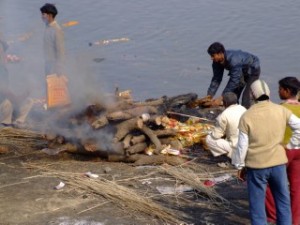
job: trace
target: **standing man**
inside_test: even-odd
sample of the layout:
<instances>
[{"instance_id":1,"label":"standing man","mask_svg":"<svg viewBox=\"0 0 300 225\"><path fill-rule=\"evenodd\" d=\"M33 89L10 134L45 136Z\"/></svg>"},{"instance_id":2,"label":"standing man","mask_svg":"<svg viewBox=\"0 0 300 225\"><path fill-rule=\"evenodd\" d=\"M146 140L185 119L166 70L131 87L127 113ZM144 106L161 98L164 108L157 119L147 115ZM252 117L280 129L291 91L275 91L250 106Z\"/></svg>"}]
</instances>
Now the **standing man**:
<instances>
[{"instance_id":1,"label":"standing man","mask_svg":"<svg viewBox=\"0 0 300 225\"><path fill-rule=\"evenodd\" d=\"M295 146L287 146L293 132L290 127L287 127L284 137L283 141L283 145L287 147L286 152L288 158L287 171L289 183L290 191L291 204L293 225L300 225L300 144ZM282 101L283 99L282 105L292 111L296 116L300 117L300 103L297 98L297 94L300 89L300 81L295 77L285 77L279 81L279 96ZM267 217L270 222L276 223L276 209L275 204L270 188L267 188L266 207Z\"/></svg>"},{"instance_id":2,"label":"standing man","mask_svg":"<svg viewBox=\"0 0 300 225\"><path fill-rule=\"evenodd\" d=\"M223 96L223 102L225 109L216 119L217 123L211 133L206 136L206 144L211 153L216 157L225 154L230 158L231 158L232 153L236 148L238 140L238 134L239 132L238 127L239 121L241 117L246 110L243 106L237 104L237 96L232 92L226 92Z\"/></svg>"},{"instance_id":3,"label":"standing man","mask_svg":"<svg viewBox=\"0 0 300 225\"><path fill-rule=\"evenodd\" d=\"M57 22L56 22L55 18L58 13L56 6L52 4L47 3L40 8L41 14L42 14L42 18L46 25L44 36L44 43L45 65L45 75L55 74L59 76L64 74L65 55L64 40L64 34L61 28Z\"/></svg>"},{"instance_id":4,"label":"standing man","mask_svg":"<svg viewBox=\"0 0 300 225\"><path fill-rule=\"evenodd\" d=\"M67 83L68 81L65 75L65 59L64 36L63 31L55 19L57 12L56 6L52 4L47 3L40 8L42 18L46 25L44 37L44 43L45 65L45 72L47 83L47 108L54 107L69 105L70 104L70 100Z\"/></svg>"},{"instance_id":5,"label":"standing man","mask_svg":"<svg viewBox=\"0 0 300 225\"><path fill-rule=\"evenodd\" d=\"M285 107L273 103L269 100L270 92L269 88L265 82L261 80L256 80L251 86L251 92L256 103L249 108L243 115L240 120L239 127L239 137L237 149L232 156L232 162L238 170L238 175L240 179L245 167L247 170L247 182L249 205L251 220L251 225L258 225L267 224L267 218L265 208L266 187L268 183L276 203L277 215L277 225L288 225L292 224L291 214L290 197L286 168L287 158L284 146L281 144L288 124L294 132L285 148L295 148L300 146L300 119Z\"/></svg>"},{"instance_id":6,"label":"standing man","mask_svg":"<svg viewBox=\"0 0 300 225\"><path fill-rule=\"evenodd\" d=\"M7 67L6 56L6 51L8 48L8 44L0 38L0 81L1 79L0 86L0 127L7 126L13 126L24 127L25 125L26 119L33 105L33 102L31 98L28 98L29 92L24 93L19 96L17 96L10 90L9 85L9 75Z\"/></svg>"},{"instance_id":7,"label":"standing man","mask_svg":"<svg viewBox=\"0 0 300 225\"><path fill-rule=\"evenodd\" d=\"M6 51L8 48L8 44L2 38L0 32L0 78L1 80L0 85L7 87L7 86L9 82L8 72L7 67L6 55Z\"/></svg>"},{"instance_id":8,"label":"standing man","mask_svg":"<svg viewBox=\"0 0 300 225\"><path fill-rule=\"evenodd\" d=\"M11 124L12 119L12 114L13 110L12 107L8 107L12 104L11 103L7 101L7 91L9 84L9 77L7 68L6 55L6 50L8 49L8 45L4 40L3 41L1 35L0 38L0 81L1 79L0 86L0 126L6 126L7 124Z\"/></svg>"},{"instance_id":9,"label":"standing man","mask_svg":"<svg viewBox=\"0 0 300 225\"><path fill-rule=\"evenodd\" d=\"M260 74L260 63L258 57L250 53L239 50L225 50L224 46L220 42L215 42L209 46L207 51L213 61L212 66L213 72L213 76L209 87L207 93L207 95L213 98L215 95L222 81L223 77L224 69L229 70L228 76L230 77L228 82L222 94L222 95L227 92L234 92L239 99L241 95L243 90L242 105L248 109L251 105L250 94L250 87L253 82L259 78ZM219 105L222 101L223 97L221 96L213 100L213 105Z\"/></svg>"}]
</instances>

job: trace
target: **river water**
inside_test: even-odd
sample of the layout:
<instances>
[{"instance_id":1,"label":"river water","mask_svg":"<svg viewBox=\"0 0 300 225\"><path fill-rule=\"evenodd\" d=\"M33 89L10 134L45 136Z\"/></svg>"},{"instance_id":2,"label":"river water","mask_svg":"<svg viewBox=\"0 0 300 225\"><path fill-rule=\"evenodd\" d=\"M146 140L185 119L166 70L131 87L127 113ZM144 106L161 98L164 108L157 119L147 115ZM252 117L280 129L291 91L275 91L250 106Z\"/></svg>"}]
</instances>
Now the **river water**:
<instances>
[{"instance_id":1,"label":"river water","mask_svg":"<svg viewBox=\"0 0 300 225\"><path fill-rule=\"evenodd\" d=\"M215 41L220 41L229 49L239 49L253 53L260 58L262 71L261 78L267 81L270 86L272 101L279 102L277 94L277 81L284 76L295 76L299 78L300 65L299 61L300 51L299 39L300 33L300 1L296 0L276 1L267 0L263 1L259 0L246 1L236 0L126 0L69 0L54 2L59 10L57 21L62 24L69 21L79 21L77 25L64 28L68 61L67 68L74 95L86 96L106 92L113 92L117 86L122 90L131 89L135 100L140 100L159 97L164 95L172 96L190 92L194 92L200 96L205 96L212 74L210 58L206 51L209 45ZM39 9L46 2L39 0L0 0L0 27L2 32L7 39L16 40L19 36L29 32L33 34L27 41L16 41L10 45L10 52L19 55L23 59L21 63L10 65L12 80L21 87L29 87L34 95L40 92L43 75L42 37L44 28ZM129 38L128 42L114 42L104 46L88 45L98 40L109 40L117 38ZM217 93L220 94L228 79L225 73L222 85Z\"/></svg>"}]
</instances>

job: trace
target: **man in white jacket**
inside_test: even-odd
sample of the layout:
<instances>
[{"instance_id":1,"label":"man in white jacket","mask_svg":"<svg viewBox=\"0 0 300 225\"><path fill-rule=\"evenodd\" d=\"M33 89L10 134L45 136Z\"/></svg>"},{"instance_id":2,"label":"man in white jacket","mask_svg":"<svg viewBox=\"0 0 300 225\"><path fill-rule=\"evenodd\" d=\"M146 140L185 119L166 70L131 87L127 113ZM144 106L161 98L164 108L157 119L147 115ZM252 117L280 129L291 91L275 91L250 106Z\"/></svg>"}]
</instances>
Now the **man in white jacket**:
<instances>
[{"instance_id":1,"label":"man in white jacket","mask_svg":"<svg viewBox=\"0 0 300 225\"><path fill-rule=\"evenodd\" d=\"M242 115L246 110L246 108L242 106L237 104L237 97L235 93L231 92L228 92L223 95L223 103L226 109L217 117L217 121L216 125L210 134L206 138L206 143L208 148L214 156L219 156L225 154L230 158L231 158L232 151L236 148L238 140L238 134L239 132L238 127L239 121Z\"/></svg>"}]
</instances>

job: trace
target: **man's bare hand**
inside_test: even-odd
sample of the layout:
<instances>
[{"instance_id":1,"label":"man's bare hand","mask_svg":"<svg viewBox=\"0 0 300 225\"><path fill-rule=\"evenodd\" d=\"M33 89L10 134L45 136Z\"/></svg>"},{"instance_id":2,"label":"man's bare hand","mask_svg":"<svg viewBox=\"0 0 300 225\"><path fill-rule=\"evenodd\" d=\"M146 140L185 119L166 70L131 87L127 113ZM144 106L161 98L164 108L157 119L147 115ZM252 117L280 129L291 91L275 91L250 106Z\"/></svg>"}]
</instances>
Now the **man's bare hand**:
<instances>
[{"instance_id":1,"label":"man's bare hand","mask_svg":"<svg viewBox=\"0 0 300 225\"><path fill-rule=\"evenodd\" d=\"M246 181L246 168L244 167L240 170L238 170L237 175L238 179L242 181Z\"/></svg>"},{"instance_id":2,"label":"man's bare hand","mask_svg":"<svg viewBox=\"0 0 300 225\"><path fill-rule=\"evenodd\" d=\"M223 99L221 95L220 97L214 99L213 98L211 102L213 103L210 105L215 106L219 106L223 105Z\"/></svg>"}]
</instances>

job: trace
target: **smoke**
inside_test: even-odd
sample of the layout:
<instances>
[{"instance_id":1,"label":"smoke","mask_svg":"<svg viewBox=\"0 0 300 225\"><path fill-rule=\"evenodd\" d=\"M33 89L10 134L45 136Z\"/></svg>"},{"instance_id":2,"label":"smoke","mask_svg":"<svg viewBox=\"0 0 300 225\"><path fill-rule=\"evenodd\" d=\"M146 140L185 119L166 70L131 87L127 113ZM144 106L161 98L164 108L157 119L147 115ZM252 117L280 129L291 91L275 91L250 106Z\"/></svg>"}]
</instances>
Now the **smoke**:
<instances>
[{"instance_id":1,"label":"smoke","mask_svg":"<svg viewBox=\"0 0 300 225\"><path fill-rule=\"evenodd\" d=\"M90 125L86 123L79 124L70 128L67 128L63 126L68 124L64 120L64 122L59 124L57 123L53 123L48 128L52 132L53 132L57 135L62 136L66 138L67 142L74 143L82 145L86 144L90 144L95 145L97 150L103 152L103 151L110 152L114 151L113 142L113 136L114 138L113 130L109 127L103 128L99 130L96 130L92 129Z\"/></svg>"},{"instance_id":2,"label":"smoke","mask_svg":"<svg viewBox=\"0 0 300 225\"><path fill-rule=\"evenodd\" d=\"M30 98L43 99L46 95L46 82L44 70L43 39L45 24L43 23L39 9L45 2L38 0L31 1L30 4L22 3L12 0L0 0L0 33L2 33L4 38L9 44L9 48L6 54L13 54L19 56L21 61L17 63L9 63L8 65L10 84L10 89L17 95L21 95L26 92L30 91ZM69 40L70 36L67 32L72 32L71 28L64 28L65 37L66 59L66 70L69 81L69 89L72 102L70 109L73 112L66 115L71 116L83 111L88 105L97 103L106 107L112 103L112 99L106 96L103 89L103 85L99 78L100 71L97 71L99 63L92 67L91 64L94 56L88 51L90 48L83 52L70 51ZM70 129L67 117L62 117L67 121L62 121L60 117L61 113L59 108L50 112L40 111L41 114L45 114L47 119L41 122L45 124L44 131L50 131L71 138L73 134L77 140L79 138L96 140L97 144L103 149L111 149L112 134L109 130L97 131L93 130L86 122ZM59 12L57 20L60 24L63 19L63 14L59 4L56 4ZM40 118L44 116L34 114L30 114L34 123L35 118Z\"/></svg>"}]
</instances>

